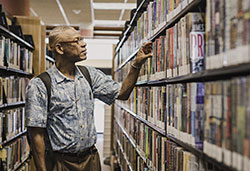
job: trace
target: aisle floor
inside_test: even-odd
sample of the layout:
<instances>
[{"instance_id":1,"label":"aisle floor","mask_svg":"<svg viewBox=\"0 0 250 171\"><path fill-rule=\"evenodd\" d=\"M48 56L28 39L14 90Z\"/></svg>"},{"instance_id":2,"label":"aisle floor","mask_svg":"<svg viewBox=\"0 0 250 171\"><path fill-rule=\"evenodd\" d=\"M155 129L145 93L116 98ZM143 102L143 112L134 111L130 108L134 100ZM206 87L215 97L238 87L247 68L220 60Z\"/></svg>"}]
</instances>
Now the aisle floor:
<instances>
[{"instance_id":1,"label":"aisle floor","mask_svg":"<svg viewBox=\"0 0 250 171\"><path fill-rule=\"evenodd\" d=\"M103 134L97 134L97 140L96 147L98 150L100 157L102 169L102 171L111 171L111 167L107 165L104 165L103 160L104 162L103 153L103 145L104 141Z\"/></svg>"}]
</instances>

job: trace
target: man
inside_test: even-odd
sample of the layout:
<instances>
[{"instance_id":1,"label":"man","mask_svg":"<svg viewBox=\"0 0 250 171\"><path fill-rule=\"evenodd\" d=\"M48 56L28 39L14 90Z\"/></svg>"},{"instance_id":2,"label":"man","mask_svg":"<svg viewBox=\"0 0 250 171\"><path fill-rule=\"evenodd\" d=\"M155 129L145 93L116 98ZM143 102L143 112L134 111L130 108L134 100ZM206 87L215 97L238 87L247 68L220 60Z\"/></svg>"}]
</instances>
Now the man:
<instances>
[{"instance_id":1,"label":"man","mask_svg":"<svg viewBox=\"0 0 250 171\"><path fill-rule=\"evenodd\" d=\"M92 67L87 67L92 83L92 88L89 84L86 79L74 64L87 58L86 44L78 33L74 28L66 26L67 27L58 27L51 31L49 38L49 44L56 62L54 66L47 71L51 78L51 96L48 111L47 108L47 91L45 86L41 79L37 77L32 79L27 87L26 104L26 123L31 143L31 148L35 163L38 171L96 171L101 170L99 155L94 145L96 142L96 133L93 114L94 106L94 98L97 98L108 104L112 104L115 99L127 100L137 80L140 68L147 58L152 57L152 43L150 42L141 47L135 59L131 65L131 68L126 78L123 82L121 87L109 77ZM45 157L45 145L44 139L47 135L53 153L53 157ZM54 160L53 165L53 169L46 165L45 158L47 162Z\"/></svg>"}]
</instances>

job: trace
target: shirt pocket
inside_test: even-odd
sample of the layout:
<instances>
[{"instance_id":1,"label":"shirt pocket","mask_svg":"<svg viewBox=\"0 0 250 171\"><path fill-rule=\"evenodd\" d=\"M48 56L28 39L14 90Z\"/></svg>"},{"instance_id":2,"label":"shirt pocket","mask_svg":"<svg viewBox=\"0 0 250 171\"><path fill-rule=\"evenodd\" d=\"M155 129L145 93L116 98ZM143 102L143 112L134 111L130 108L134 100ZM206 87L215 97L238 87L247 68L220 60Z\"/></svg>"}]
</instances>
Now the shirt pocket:
<instances>
[{"instance_id":1,"label":"shirt pocket","mask_svg":"<svg viewBox=\"0 0 250 171\"><path fill-rule=\"evenodd\" d=\"M75 113L71 110L73 110L74 100L71 99L70 96L64 94L63 96L61 93L61 96L56 95L51 98L52 105L51 107L52 111L51 109L52 114L57 115L62 115L66 116L67 115L71 115Z\"/></svg>"}]
</instances>

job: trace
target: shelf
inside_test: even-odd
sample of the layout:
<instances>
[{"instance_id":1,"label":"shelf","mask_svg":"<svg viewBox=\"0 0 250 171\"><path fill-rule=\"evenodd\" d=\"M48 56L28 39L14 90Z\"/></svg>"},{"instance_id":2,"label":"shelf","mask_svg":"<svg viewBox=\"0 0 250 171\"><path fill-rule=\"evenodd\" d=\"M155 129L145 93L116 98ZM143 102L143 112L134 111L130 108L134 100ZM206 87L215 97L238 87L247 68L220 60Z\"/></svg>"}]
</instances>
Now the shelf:
<instances>
[{"instance_id":1,"label":"shelf","mask_svg":"<svg viewBox=\"0 0 250 171\"><path fill-rule=\"evenodd\" d=\"M0 25L0 32L5 35L7 35L8 38L12 38L16 40L27 48L31 50L34 50L34 47L24 40L13 33L4 27Z\"/></svg>"},{"instance_id":2,"label":"shelf","mask_svg":"<svg viewBox=\"0 0 250 171\"><path fill-rule=\"evenodd\" d=\"M45 55L46 59L47 60L54 63L55 61L53 58L47 55Z\"/></svg>"},{"instance_id":3,"label":"shelf","mask_svg":"<svg viewBox=\"0 0 250 171\"><path fill-rule=\"evenodd\" d=\"M115 157L117 158L118 164L120 167L120 171L123 171L123 169L122 169L120 160L117 154L116 153L115 151Z\"/></svg>"},{"instance_id":4,"label":"shelf","mask_svg":"<svg viewBox=\"0 0 250 171\"><path fill-rule=\"evenodd\" d=\"M116 48L115 55L118 51L118 50L122 45L127 36L130 36L128 35L127 35L129 31L132 27L132 24L133 26L135 21L136 23L138 18L141 14L141 10L147 5L148 0L143 0L139 6L136 10L135 14L134 14L132 19L131 20L127 29L125 30L122 38L120 42L119 40L117 47Z\"/></svg>"},{"instance_id":5,"label":"shelf","mask_svg":"<svg viewBox=\"0 0 250 171\"><path fill-rule=\"evenodd\" d=\"M116 118L115 117L116 122L121 129L122 131L130 142L134 148L136 148L136 144L132 138L131 138L127 132L120 123L118 119Z\"/></svg>"},{"instance_id":6,"label":"shelf","mask_svg":"<svg viewBox=\"0 0 250 171\"><path fill-rule=\"evenodd\" d=\"M173 16L168 19L168 18L167 16L167 21L165 25L164 25L160 28L158 28L155 34L152 37L151 36L149 40L153 40L157 37L165 30L169 28L174 24L182 17L194 7L198 5L201 1L205 1L203 0L188 0L191 1L187 4L187 0L184 0L184 2L181 3L185 4L183 3L186 2L187 5L184 8L179 10L177 9L176 9L173 11L172 12ZM167 15L169 16L172 14Z\"/></svg>"},{"instance_id":7,"label":"shelf","mask_svg":"<svg viewBox=\"0 0 250 171\"><path fill-rule=\"evenodd\" d=\"M119 140L117 138L117 142L121 151L128 166L130 170L130 171L134 171L133 170L130 163L127 158L125 153ZM119 157L118 158L119 160Z\"/></svg>"},{"instance_id":8,"label":"shelf","mask_svg":"<svg viewBox=\"0 0 250 171\"><path fill-rule=\"evenodd\" d=\"M146 158L142 155L138 148L138 147L135 142L134 142L130 136L123 127L117 119L115 118L116 121L118 125L124 134L130 142L132 145L136 150L136 151L141 158L142 158L144 162L150 170L154 170L149 166L146 164L148 163Z\"/></svg>"},{"instance_id":9,"label":"shelf","mask_svg":"<svg viewBox=\"0 0 250 171\"><path fill-rule=\"evenodd\" d=\"M153 124L137 116L134 116L137 114L135 114L129 110L116 103L117 106L125 110L132 115L147 125L163 135L173 142L180 146L189 151L193 154L202 159L212 163L217 166L221 168L223 168L223 170L232 171L236 171L236 170L229 166L228 166L221 162L219 162L216 160L212 158L207 155L202 151L192 146L185 143L170 135L169 135L164 131L157 127ZM126 133L123 133L127 136L130 136ZM123 129L122 130L123 132L127 132ZM128 138L130 141L131 143L131 138ZM121 127L119 124L118 125ZM143 158L142 155L141 157Z\"/></svg>"},{"instance_id":10,"label":"shelf","mask_svg":"<svg viewBox=\"0 0 250 171\"><path fill-rule=\"evenodd\" d=\"M187 0L185 0L182 3L184 7L182 9L178 9L178 8L173 11L172 12L172 13L168 15L169 16L169 20L167 16L167 21L166 24L165 24L159 28L157 28L157 30L149 39L149 40L153 40L160 35L164 31L168 28L172 26L175 23L188 12L198 4L202 1L205 1L203 0L188 0L190 1L187 5ZM130 27L141 14L141 9L147 5L147 0L144 0L137 9L137 10L130 23L130 25L124 33L123 37L119 43L118 44L116 48L116 54L119 50L119 49L122 45L126 38L126 36L130 36L129 35L129 34L127 35L128 31L129 31Z\"/></svg>"},{"instance_id":11,"label":"shelf","mask_svg":"<svg viewBox=\"0 0 250 171\"><path fill-rule=\"evenodd\" d=\"M27 157L23 160L21 160L23 161L19 163L13 170L14 171L18 170L29 158L29 155L27 155Z\"/></svg>"},{"instance_id":12,"label":"shelf","mask_svg":"<svg viewBox=\"0 0 250 171\"><path fill-rule=\"evenodd\" d=\"M25 101L20 101L22 102L17 102L13 103L5 104L0 105L0 111L4 110L15 109L13 108L24 107L25 105Z\"/></svg>"},{"instance_id":13,"label":"shelf","mask_svg":"<svg viewBox=\"0 0 250 171\"><path fill-rule=\"evenodd\" d=\"M4 141L1 143L0 142L0 146L1 148L12 141L21 136L27 133L27 130L24 131L14 136L9 139Z\"/></svg>"},{"instance_id":14,"label":"shelf","mask_svg":"<svg viewBox=\"0 0 250 171\"><path fill-rule=\"evenodd\" d=\"M126 65L129 61L133 59L139 50L140 49L136 49L135 52L132 53L121 65L117 68L115 72L117 72Z\"/></svg>"},{"instance_id":15,"label":"shelf","mask_svg":"<svg viewBox=\"0 0 250 171\"><path fill-rule=\"evenodd\" d=\"M33 77L33 74L27 72L19 69L10 68L5 66L0 66L0 72L1 76L3 74L4 76L8 75L6 76L11 75L16 75L16 74L20 76Z\"/></svg>"},{"instance_id":16,"label":"shelf","mask_svg":"<svg viewBox=\"0 0 250 171\"><path fill-rule=\"evenodd\" d=\"M204 82L222 80L231 79L232 77L249 75L250 73L250 63L246 63L248 64L242 64L215 69L205 70L197 73L185 75L186 76L180 76L172 78L169 78L164 80L139 83L136 84L136 86L163 86L167 84L173 84L191 82Z\"/></svg>"},{"instance_id":17,"label":"shelf","mask_svg":"<svg viewBox=\"0 0 250 171\"><path fill-rule=\"evenodd\" d=\"M228 166L221 162L219 162L216 160L212 158L207 155L202 151L196 148L181 141L170 135L166 135L167 138L175 143L180 146L187 150L198 157L199 158L212 163L218 167L224 170L229 171L235 171L237 170L233 168L229 166Z\"/></svg>"},{"instance_id":18,"label":"shelf","mask_svg":"<svg viewBox=\"0 0 250 171\"><path fill-rule=\"evenodd\" d=\"M157 132L164 136L166 135L166 134L165 130L163 130L157 126L152 123L151 123L148 121L142 118L130 110L116 103L115 103L116 105L126 111L133 116L148 126L153 129Z\"/></svg>"}]
</instances>

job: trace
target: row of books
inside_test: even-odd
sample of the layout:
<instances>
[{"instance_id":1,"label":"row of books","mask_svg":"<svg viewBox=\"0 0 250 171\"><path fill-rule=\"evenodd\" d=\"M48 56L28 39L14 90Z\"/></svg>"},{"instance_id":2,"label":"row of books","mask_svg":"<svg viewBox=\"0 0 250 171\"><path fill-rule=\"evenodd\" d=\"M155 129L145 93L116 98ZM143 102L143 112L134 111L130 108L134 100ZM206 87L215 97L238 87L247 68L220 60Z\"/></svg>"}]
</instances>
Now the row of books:
<instances>
[{"instance_id":1,"label":"row of books","mask_svg":"<svg viewBox=\"0 0 250 171\"><path fill-rule=\"evenodd\" d=\"M132 170L136 170L136 163L137 157L136 150L131 144L127 138L123 135L120 135L124 137L120 138L116 137L115 140L116 142L114 143L115 145L116 152L118 155L121 167L125 170L131 171Z\"/></svg>"},{"instance_id":2,"label":"row of books","mask_svg":"<svg viewBox=\"0 0 250 171\"><path fill-rule=\"evenodd\" d=\"M239 63L250 62L249 56L250 46L249 48L250 40L250 21L249 17L250 9L250 2L247 0L237 0L233 1L219 0L207 0L206 9L206 57L207 55L206 63L208 69L212 69L230 65L234 65ZM232 49L240 49L237 51L232 51ZM234 57L237 56L237 58Z\"/></svg>"},{"instance_id":3,"label":"row of books","mask_svg":"<svg viewBox=\"0 0 250 171\"><path fill-rule=\"evenodd\" d=\"M221 81L209 83L205 83L205 99L204 108L206 115L206 119L204 127L204 151L209 155L239 170L250 170L250 147L250 133L249 129L250 115L250 77L245 77L237 78L227 81Z\"/></svg>"},{"instance_id":4,"label":"row of books","mask_svg":"<svg viewBox=\"0 0 250 171\"><path fill-rule=\"evenodd\" d=\"M27 72L32 73L33 61L33 52L28 49L24 47L23 47L14 41L9 38L2 36L0 38L0 66L4 66L16 69L19 69Z\"/></svg>"},{"instance_id":5,"label":"row of books","mask_svg":"<svg viewBox=\"0 0 250 171\"><path fill-rule=\"evenodd\" d=\"M248 127L250 120L249 116L250 114L249 108L250 96L250 76L244 77L234 78L230 80L219 81L213 82L199 83L172 84L165 87L139 87L135 88L133 93L128 102L122 102L121 105L125 106L142 118L152 123L163 130L164 126L168 135L171 135L184 142L202 150L210 156L221 162L238 169L246 168L246 171L249 167L250 152L249 150L250 144ZM124 125L127 129L128 126L132 128L129 132L134 130L135 121L125 117L124 121ZM139 133L131 133L131 135L135 135ZM116 113L123 113L120 111L116 111ZM128 122L125 120L131 120Z\"/></svg>"},{"instance_id":6,"label":"row of books","mask_svg":"<svg viewBox=\"0 0 250 171\"><path fill-rule=\"evenodd\" d=\"M166 29L166 34L155 39L153 43L153 57L145 63L140 75L144 76L142 80L153 80L179 76L197 72L206 69L211 69L250 62L250 58L249 54L250 50L250 43L249 36L250 32L249 17L248 18L250 2L246 0L232 1L222 1L215 0L207 2L206 16L205 13L190 12L175 23L173 27ZM133 33L131 35L120 50L115 59L115 69L139 47L135 47L133 42L137 41L138 35ZM230 9L234 9L232 14ZM206 26L205 23L205 17L206 19ZM124 75L120 74L119 77Z\"/></svg>"},{"instance_id":7,"label":"row of books","mask_svg":"<svg viewBox=\"0 0 250 171\"><path fill-rule=\"evenodd\" d=\"M0 77L0 97L0 104L13 103L21 101L24 101L25 99L26 86L28 85L29 80L28 78L20 77L10 76L8 77Z\"/></svg>"},{"instance_id":8,"label":"row of books","mask_svg":"<svg viewBox=\"0 0 250 171\"><path fill-rule=\"evenodd\" d=\"M203 13L193 13L189 13L183 17L172 27L166 30L166 35L158 37L153 43L153 57L147 60L141 69L139 81L146 80L152 81L157 80L179 76L197 72L204 70L205 54L205 24L204 17ZM124 75L117 73L119 78ZM123 68L124 70L129 68Z\"/></svg>"},{"instance_id":9,"label":"row of books","mask_svg":"<svg viewBox=\"0 0 250 171\"><path fill-rule=\"evenodd\" d=\"M123 46L120 50L120 58L116 60L119 64L121 63L138 48L142 45L143 41L144 42L152 36L163 26L169 21L177 14L194 0L153 0L155 1L150 1L145 11L142 13L140 18L138 19L133 31L130 34L127 41L125 42ZM128 47L130 48L125 48Z\"/></svg>"},{"instance_id":10,"label":"row of books","mask_svg":"<svg viewBox=\"0 0 250 171\"><path fill-rule=\"evenodd\" d=\"M24 132L26 130L25 125L25 112L24 108L16 108L18 109L7 110L0 113L0 142L3 142L12 138L13 137L14 137L20 133Z\"/></svg>"},{"instance_id":11,"label":"row of books","mask_svg":"<svg viewBox=\"0 0 250 171\"><path fill-rule=\"evenodd\" d=\"M13 170L25 160L29 156L30 148L28 144L27 137L25 136L21 136L21 137L15 140L14 142L7 146L3 147L0 151L0 170L3 171L9 171ZM23 169L27 169L26 166L25 168L21 168Z\"/></svg>"},{"instance_id":12,"label":"row of books","mask_svg":"<svg viewBox=\"0 0 250 171\"><path fill-rule=\"evenodd\" d=\"M137 158L133 157L131 161L130 159L131 167L135 170L139 170L142 168L146 170L165 171L174 171L179 170L192 171L197 170L201 171L210 170L219 170L213 164L206 162L208 161L203 161L193 154L187 151L183 148L172 142L165 137L161 135L135 118L136 121L135 130L138 133L131 135L128 131L129 128L121 128L120 124L114 123L116 132L115 140L119 139L118 140L123 148L123 151L127 151L125 153L126 157L130 155L135 156L134 154L137 154ZM136 139L135 143L136 148L132 144L134 140L132 139ZM124 122L129 122L132 120L127 120ZM129 115L129 114L125 112L125 115ZM135 134L136 138L132 138ZM124 129L126 133L123 132ZM124 134L128 134L129 138L128 136Z\"/></svg>"},{"instance_id":13,"label":"row of books","mask_svg":"<svg viewBox=\"0 0 250 171\"><path fill-rule=\"evenodd\" d=\"M137 147L132 144L131 145L131 140L126 136L116 121L114 124L115 130L114 135L114 144L116 144L115 150L116 149L122 148L122 153L119 153L119 150L117 154L120 158L126 161L127 159L128 163L129 164L124 163L125 167L127 166L125 165L131 165L127 168L129 168L130 166L131 170L142 171L150 171L154 169L150 169L146 162L147 162L145 155L142 156L140 151L138 154L138 149L136 149ZM125 156L120 156L123 155Z\"/></svg>"}]
</instances>

